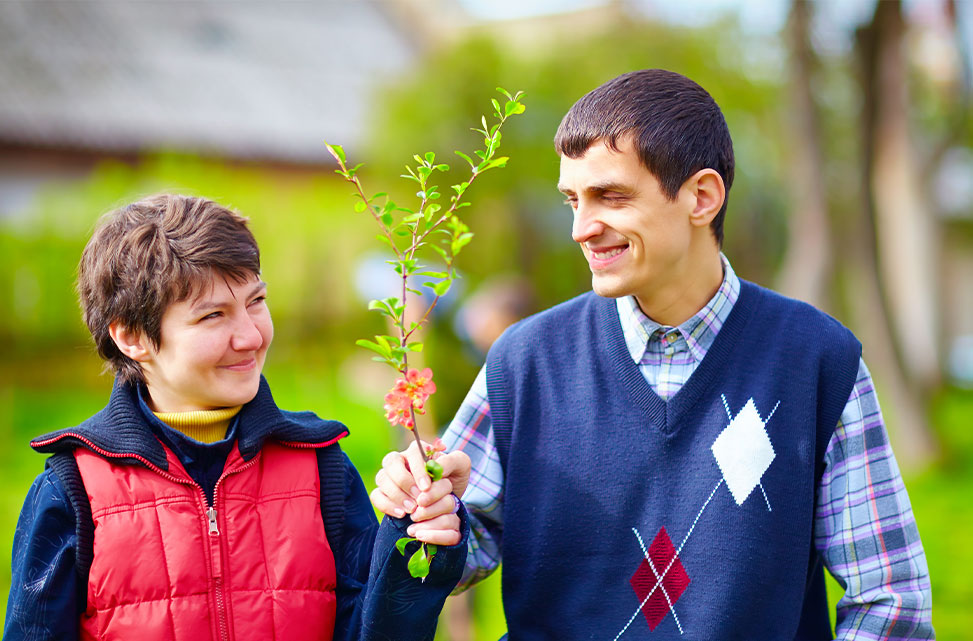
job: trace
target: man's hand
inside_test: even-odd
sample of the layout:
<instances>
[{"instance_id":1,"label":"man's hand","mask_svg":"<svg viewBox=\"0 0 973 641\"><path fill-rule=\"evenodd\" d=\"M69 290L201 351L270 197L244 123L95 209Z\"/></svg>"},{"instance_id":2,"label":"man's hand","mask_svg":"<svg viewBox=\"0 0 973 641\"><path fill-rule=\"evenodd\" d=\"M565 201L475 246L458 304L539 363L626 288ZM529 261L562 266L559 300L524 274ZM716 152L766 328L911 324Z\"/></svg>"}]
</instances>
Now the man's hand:
<instances>
[{"instance_id":1,"label":"man's hand","mask_svg":"<svg viewBox=\"0 0 973 641\"><path fill-rule=\"evenodd\" d=\"M376 489L369 495L376 508L389 516L401 518L410 513L413 523L408 529L408 535L425 542L440 545L456 545L460 540L460 520L456 513L459 506L459 499L465 491L469 479L471 463L469 457L462 451L435 455L435 459L443 468L443 478L434 482L428 477L422 455L414 442L405 452L390 452L383 460L383 467L376 476Z\"/></svg>"}]
</instances>

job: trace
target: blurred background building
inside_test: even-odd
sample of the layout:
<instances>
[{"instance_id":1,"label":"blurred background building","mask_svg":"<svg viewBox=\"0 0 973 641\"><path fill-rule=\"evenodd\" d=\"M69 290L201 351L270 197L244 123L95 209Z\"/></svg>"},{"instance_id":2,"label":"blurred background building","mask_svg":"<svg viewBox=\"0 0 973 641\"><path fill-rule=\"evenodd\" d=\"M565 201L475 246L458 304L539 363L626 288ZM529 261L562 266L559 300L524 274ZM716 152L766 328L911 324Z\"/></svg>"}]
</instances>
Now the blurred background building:
<instances>
[{"instance_id":1,"label":"blurred background building","mask_svg":"<svg viewBox=\"0 0 973 641\"><path fill-rule=\"evenodd\" d=\"M367 482L398 437L383 420L380 403L389 377L352 343L382 326L360 301L361 280L376 260L371 221L353 212L348 188L335 176L322 140L343 145L354 163L363 162L367 188L407 200L411 190L395 178L414 153L433 150L443 159L477 144L469 130L489 108L494 86L526 91L528 111L503 134L510 167L475 184L467 220L477 237L459 260L465 283L434 320L422 358L437 371L437 392L424 430L432 431L448 422L480 366L482 351L500 325L589 289L590 273L570 237L570 214L554 188L559 164L550 143L561 116L579 96L613 76L639 68L663 67L689 75L709 90L725 112L736 147L737 177L731 193L724 250L741 276L819 305L861 337L929 554L939 638L963 638L971 627L973 511L966 500L973 478L973 5L963 0L843 0L746 2L742 0L464 0L240 1L6 0L0 5L0 291L8 305L0 320L0 482L0 548L8 550L21 500L44 461L25 446L31 435L77 422L101 406L110 387L79 318L72 286L78 256L98 215L141 196L163 190L205 194L249 215L261 246L278 334L266 368L282 406L308 408L350 424L348 450ZM451 611L443 639L496 639L503 629L496 577Z\"/></svg>"}]
</instances>

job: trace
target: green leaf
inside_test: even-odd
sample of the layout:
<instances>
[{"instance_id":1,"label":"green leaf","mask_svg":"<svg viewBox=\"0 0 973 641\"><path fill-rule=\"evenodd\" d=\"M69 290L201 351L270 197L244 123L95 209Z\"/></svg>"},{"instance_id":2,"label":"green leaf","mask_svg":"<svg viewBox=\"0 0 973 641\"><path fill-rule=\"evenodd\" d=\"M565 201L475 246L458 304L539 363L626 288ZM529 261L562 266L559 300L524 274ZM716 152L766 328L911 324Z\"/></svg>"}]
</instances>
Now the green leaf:
<instances>
[{"instance_id":1,"label":"green leaf","mask_svg":"<svg viewBox=\"0 0 973 641\"><path fill-rule=\"evenodd\" d=\"M425 578L429 573L429 569L431 561L427 555L425 545L422 545L412 556L408 563L408 569L412 577L419 578Z\"/></svg>"},{"instance_id":2,"label":"green leaf","mask_svg":"<svg viewBox=\"0 0 973 641\"><path fill-rule=\"evenodd\" d=\"M472 167L476 165L470 157L466 154L458 150L454 153L459 156L467 162Z\"/></svg>"},{"instance_id":3,"label":"green leaf","mask_svg":"<svg viewBox=\"0 0 973 641\"><path fill-rule=\"evenodd\" d=\"M354 203L354 209L356 213L360 213L365 211L368 205L363 201L359 200Z\"/></svg>"},{"instance_id":4,"label":"green leaf","mask_svg":"<svg viewBox=\"0 0 973 641\"><path fill-rule=\"evenodd\" d=\"M501 110L499 101L495 98L491 98L491 103L494 107L495 113L498 117L501 116Z\"/></svg>"},{"instance_id":5,"label":"green leaf","mask_svg":"<svg viewBox=\"0 0 973 641\"><path fill-rule=\"evenodd\" d=\"M441 479L443 475L443 468L441 464L434 460L428 460L425 465L426 470L430 477L433 481L437 481Z\"/></svg>"},{"instance_id":6,"label":"green leaf","mask_svg":"<svg viewBox=\"0 0 973 641\"><path fill-rule=\"evenodd\" d=\"M482 166L480 170L483 171L497 167L505 167L509 157L501 157L488 161L490 162L485 163L485 166Z\"/></svg>"},{"instance_id":7,"label":"green leaf","mask_svg":"<svg viewBox=\"0 0 973 641\"><path fill-rule=\"evenodd\" d=\"M405 556L405 551L407 544L417 540L412 537L402 537L396 541L395 546L401 555Z\"/></svg>"},{"instance_id":8,"label":"green leaf","mask_svg":"<svg viewBox=\"0 0 973 641\"><path fill-rule=\"evenodd\" d=\"M346 162L346 158L345 153L341 145L332 145L325 142L325 144L329 152L333 156L343 164Z\"/></svg>"},{"instance_id":9,"label":"green leaf","mask_svg":"<svg viewBox=\"0 0 973 641\"><path fill-rule=\"evenodd\" d=\"M510 93L503 88L498 86L495 90L505 96L508 100L513 99L513 98Z\"/></svg>"},{"instance_id":10,"label":"green leaf","mask_svg":"<svg viewBox=\"0 0 973 641\"><path fill-rule=\"evenodd\" d=\"M448 164L442 163L435 166L436 169L442 172L445 172L449 171L450 167Z\"/></svg>"},{"instance_id":11,"label":"green leaf","mask_svg":"<svg viewBox=\"0 0 973 641\"><path fill-rule=\"evenodd\" d=\"M424 215L421 213L414 213L407 216L402 219L402 222L406 224L417 222L418 220L422 219Z\"/></svg>"},{"instance_id":12,"label":"green leaf","mask_svg":"<svg viewBox=\"0 0 973 641\"><path fill-rule=\"evenodd\" d=\"M413 342L408 344L408 349L411 351L418 352L422 352L424 347L423 343L419 342Z\"/></svg>"},{"instance_id":13,"label":"green leaf","mask_svg":"<svg viewBox=\"0 0 973 641\"><path fill-rule=\"evenodd\" d=\"M431 544L426 544L427 550L428 556L429 554L430 559L435 555L438 549L437 545Z\"/></svg>"},{"instance_id":14,"label":"green leaf","mask_svg":"<svg viewBox=\"0 0 973 641\"><path fill-rule=\"evenodd\" d=\"M393 217L390 213L386 212L380 216L380 219L385 226L391 226L393 222Z\"/></svg>"},{"instance_id":15,"label":"green leaf","mask_svg":"<svg viewBox=\"0 0 973 641\"><path fill-rule=\"evenodd\" d=\"M448 279L445 279L435 283L425 283L426 285L431 287L434 292L437 296L442 296L446 294L450 288L452 282Z\"/></svg>"},{"instance_id":16,"label":"green leaf","mask_svg":"<svg viewBox=\"0 0 973 641\"><path fill-rule=\"evenodd\" d=\"M378 240L392 247L392 243L388 237L382 234L375 235Z\"/></svg>"},{"instance_id":17,"label":"green leaf","mask_svg":"<svg viewBox=\"0 0 973 641\"><path fill-rule=\"evenodd\" d=\"M513 115L520 114L524 112L526 108L525 105L515 101L508 101L505 105L505 116L509 117Z\"/></svg>"},{"instance_id":18,"label":"green leaf","mask_svg":"<svg viewBox=\"0 0 973 641\"><path fill-rule=\"evenodd\" d=\"M375 352L384 358L388 358L392 355L388 345L383 346L374 342L363 339L358 339L355 344Z\"/></svg>"},{"instance_id":19,"label":"green leaf","mask_svg":"<svg viewBox=\"0 0 973 641\"><path fill-rule=\"evenodd\" d=\"M435 159L435 153L431 151L427 152L426 152L424 157L426 162L430 165L434 163Z\"/></svg>"},{"instance_id":20,"label":"green leaf","mask_svg":"<svg viewBox=\"0 0 973 641\"><path fill-rule=\"evenodd\" d=\"M418 272L418 275L423 276L442 279L447 277L449 275L445 272L429 271Z\"/></svg>"}]
</instances>

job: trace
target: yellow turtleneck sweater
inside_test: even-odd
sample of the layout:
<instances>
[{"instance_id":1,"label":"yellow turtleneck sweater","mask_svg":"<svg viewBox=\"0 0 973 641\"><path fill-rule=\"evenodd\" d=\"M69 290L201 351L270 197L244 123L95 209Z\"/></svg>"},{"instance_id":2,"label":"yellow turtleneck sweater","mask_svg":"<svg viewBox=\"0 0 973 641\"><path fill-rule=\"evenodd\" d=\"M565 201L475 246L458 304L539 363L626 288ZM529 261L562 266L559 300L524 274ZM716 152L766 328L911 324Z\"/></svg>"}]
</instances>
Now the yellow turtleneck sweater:
<instances>
[{"instance_id":1,"label":"yellow turtleneck sweater","mask_svg":"<svg viewBox=\"0 0 973 641\"><path fill-rule=\"evenodd\" d=\"M200 410L180 412L153 412L156 417L173 429L182 433L192 439L204 443L214 443L225 438L232 418L240 411L242 405L238 406L213 410Z\"/></svg>"}]
</instances>

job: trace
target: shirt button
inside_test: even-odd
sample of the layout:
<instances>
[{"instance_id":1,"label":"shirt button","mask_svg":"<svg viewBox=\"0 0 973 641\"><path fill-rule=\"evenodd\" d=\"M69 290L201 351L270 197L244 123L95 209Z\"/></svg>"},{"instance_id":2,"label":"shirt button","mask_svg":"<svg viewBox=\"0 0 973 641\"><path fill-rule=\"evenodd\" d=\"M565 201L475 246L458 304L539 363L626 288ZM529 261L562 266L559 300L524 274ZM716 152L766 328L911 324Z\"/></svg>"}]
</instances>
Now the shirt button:
<instances>
[{"instance_id":1,"label":"shirt button","mask_svg":"<svg viewBox=\"0 0 973 641\"><path fill-rule=\"evenodd\" d=\"M667 335L666 340L670 343L675 342L677 339L677 335L674 333L670 333L672 334Z\"/></svg>"}]
</instances>

